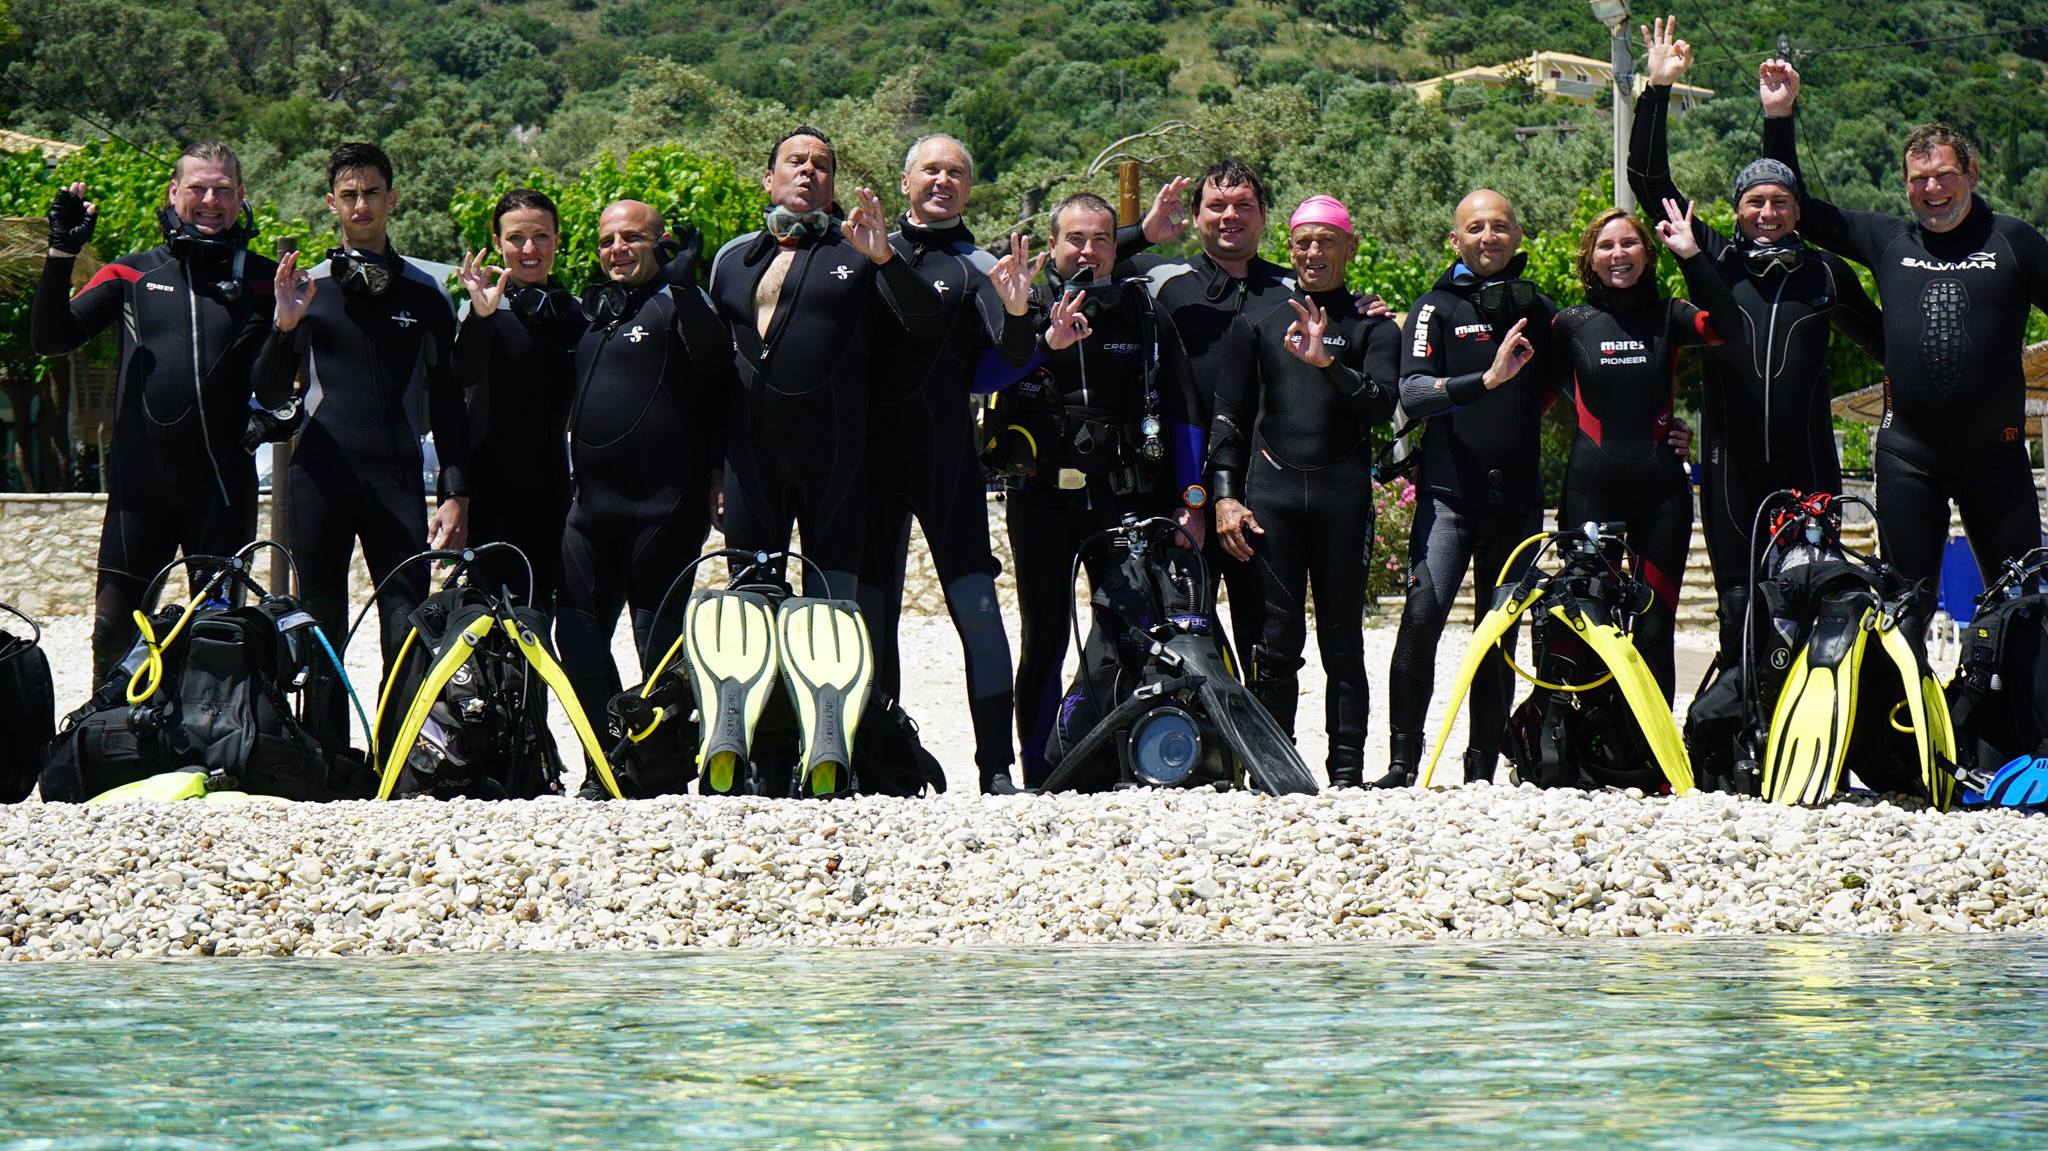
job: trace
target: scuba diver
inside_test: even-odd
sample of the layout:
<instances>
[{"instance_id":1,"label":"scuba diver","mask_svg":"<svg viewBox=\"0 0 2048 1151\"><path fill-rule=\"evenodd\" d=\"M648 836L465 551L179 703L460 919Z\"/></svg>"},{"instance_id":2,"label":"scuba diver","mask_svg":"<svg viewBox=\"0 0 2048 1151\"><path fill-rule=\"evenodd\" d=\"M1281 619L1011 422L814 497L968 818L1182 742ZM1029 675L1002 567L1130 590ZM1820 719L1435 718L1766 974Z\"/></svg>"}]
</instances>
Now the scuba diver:
<instances>
[{"instance_id":1,"label":"scuba diver","mask_svg":"<svg viewBox=\"0 0 2048 1151\"><path fill-rule=\"evenodd\" d=\"M236 154L215 140L187 147L176 160L158 220L165 243L106 263L73 297L70 290L76 259L92 236L98 211L82 182L59 190L48 211L49 249L30 307L30 341L36 355L59 356L75 350L119 319L123 320L111 444L102 463L108 500L99 543L92 643L94 682L104 678L127 651L135 632L132 617L152 576L177 554L230 555L256 536L257 476L245 438L251 425L251 393L264 408L279 409L290 401L289 385L262 387L254 372L271 321L273 262L245 248L255 234Z\"/></svg>"},{"instance_id":2,"label":"scuba diver","mask_svg":"<svg viewBox=\"0 0 2048 1151\"><path fill-rule=\"evenodd\" d=\"M304 606L330 630L346 624L349 563L359 539L377 595L386 678L408 627L408 618L428 591L423 572L400 568L422 546L460 548L466 537L468 428L461 390L451 370L456 311L437 276L395 252L388 237L388 218L398 203L390 158L373 143L343 143L329 157L327 206L339 221L340 245L311 270L297 267L297 253L286 254L276 269L274 330L257 369L263 394L280 394L302 373L304 416L288 474L290 550L298 562ZM334 671L317 665L306 695L309 722L321 737L346 742L346 698ZM437 486L440 502L431 519L425 514L422 437L416 414L425 410L440 464Z\"/></svg>"},{"instance_id":3,"label":"scuba diver","mask_svg":"<svg viewBox=\"0 0 2048 1151\"><path fill-rule=\"evenodd\" d=\"M1911 221L1882 213L1838 209L1799 185L1801 222L1809 238L1872 270L1884 308L1885 410L1874 452L1877 514L1884 555L1906 580L1926 585L1907 621L1916 633L1926 625L1954 501L1987 586L2006 563L2039 546L2041 518L2025 441L2025 378L2020 357L2031 306L2048 309L2048 243L2032 226L1994 211L1975 194L1979 174L1975 150L1961 133L1944 123L1912 129L1901 149ZM1766 155L1799 173L1792 117L1801 81L1790 63L1771 59L1759 67Z\"/></svg>"},{"instance_id":4,"label":"scuba diver","mask_svg":"<svg viewBox=\"0 0 2048 1151\"><path fill-rule=\"evenodd\" d=\"M1598 214L1585 231L1578 246L1577 269L1587 302L1564 310L1554 319L1554 371L1563 397L1575 405L1577 430L1568 459L1558 526L1604 521L1625 523L1625 543L1654 602L1636 614L1632 638L1668 704L1674 695L1676 614L1692 527L1692 493L1683 458L1692 437L1673 420L1678 350L1684 347L1721 344L1743 334L1731 294L1704 254L1693 228L1692 209L1666 199L1657 233L1681 264L1693 301L1665 299L1656 282L1657 253L1648 230L1633 214L1615 207Z\"/></svg>"},{"instance_id":5,"label":"scuba diver","mask_svg":"<svg viewBox=\"0 0 2048 1151\"><path fill-rule=\"evenodd\" d=\"M1010 651L993 582L1000 567L990 548L987 505L968 403L980 355L993 348L1007 361L1022 365L1032 354L1035 333L1028 314L1030 285L1045 257L1031 261L1026 238L1013 236L1010 253L998 261L979 248L960 218L972 188L973 161L960 141L944 134L921 137L906 153L901 185L910 205L889 242L899 260L932 287L942 306L938 338L920 339L906 327L883 324L878 332L875 394L868 420L869 500L860 576L860 600L874 646L876 687L885 697L901 697L897 636L913 513L919 519L962 646L981 788L986 793L1011 793L1013 687Z\"/></svg>"},{"instance_id":6,"label":"scuba diver","mask_svg":"<svg viewBox=\"0 0 2048 1151\"><path fill-rule=\"evenodd\" d=\"M711 526L724 457L725 407L734 385L729 336L694 274L702 243L694 227L684 227L672 255L663 264L665 225L658 211L640 201L620 200L606 206L599 218L598 252L606 280L585 290L581 305L586 327L575 349L575 390L567 418L572 499L561 543L562 581L554 628L563 666L586 716L602 716L621 685L610 644L620 613L630 605L633 634L643 672L672 644L676 623L656 618L661 600L675 574L697 557Z\"/></svg>"},{"instance_id":7,"label":"scuba diver","mask_svg":"<svg viewBox=\"0 0 2048 1151\"><path fill-rule=\"evenodd\" d=\"M1392 418L1398 385L1400 330L1391 320L1357 315L1343 276L1358 247L1349 211L1332 196L1313 196L1299 204L1289 221L1289 251L1298 292L1256 320L1241 314L1217 354L1219 382L1210 437L1209 472L1217 532L1228 562L1258 572L1268 610L1248 660L1251 691L1290 737L1293 733L1310 585L1314 588L1319 649L1327 676L1328 779L1332 787L1361 787L1369 704L1362 629L1365 583L1360 577L1374 525L1370 429Z\"/></svg>"},{"instance_id":8,"label":"scuba diver","mask_svg":"<svg viewBox=\"0 0 2048 1151\"><path fill-rule=\"evenodd\" d=\"M1830 325L1880 363L1884 359L1883 318L1841 256L1807 245L1800 236L1799 182L1787 166L1762 158L1742 168L1735 181L1736 236L1726 238L1700 218L1693 230L1714 271L1731 291L1746 337L1715 345L1702 357L1702 427L1701 524L1716 584L1722 667L1732 666L1740 647L1744 591L1759 542L1749 536L1755 512L1768 494L1782 489L1837 493L1842 489L1829 405ZM1648 84L1637 100L1628 164L1631 188L1640 203L1689 202L1671 178L1667 140L1671 86L1684 78L1693 61L1691 45L1676 38L1674 17L1644 28Z\"/></svg>"},{"instance_id":9,"label":"scuba diver","mask_svg":"<svg viewBox=\"0 0 2048 1151\"><path fill-rule=\"evenodd\" d=\"M462 310L453 350L454 371L466 397L472 457L469 538L473 545L502 541L515 545L533 567L535 602L529 605L550 616L561 577L562 535L571 499L564 435L575 387L574 349L586 326L575 297L551 276L559 241L559 215L553 200L535 189L515 188L502 195L492 211L492 246L504 262L491 276L481 250L465 259L459 276L468 298ZM524 569L503 551L483 551L471 566L473 579L494 595L501 588L525 589Z\"/></svg>"},{"instance_id":10,"label":"scuba diver","mask_svg":"<svg viewBox=\"0 0 2048 1151\"><path fill-rule=\"evenodd\" d=\"M749 551L785 552L793 522L802 534L804 553L822 568L832 588L806 591L850 600L856 595L867 497L866 450L875 348L884 329L898 324L921 344L943 341L941 295L894 253L877 196L866 188L856 188L857 206L842 222L834 198L836 151L821 131L801 125L775 141L762 182L771 202L762 230L737 237L720 249L713 261L709 294L729 330L740 388L730 407L722 526L729 544Z\"/></svg>"},{"instance_id":11,"label":"scuba diver","mask_svg":"<svg viewBox=\"0 0 2048 1151\"><path fill-rule=\"evenodd\" d=\"M1138 283L1114 281L1116 215L1102 198L1083 192L1062 201L1052 212L1053 244L1047 282L1033 289L1032 306L1039 347L1026 378L1006 389L988 414L983 460L1004 477L1022 631L1016 690L1018 732L1025 784L1038 787L1046 775L1045 749L1061 696L1058 680L1067 648L1074 567L1083 563L1099 586L1112 560L1104 546L1083 547L1084 542L1128 515L1172 515L1198 546L1203 535L1207 491L1199 481L1204 429L1190 422L1202 408L1173 322Z\"/></svg>"},{"instance_id":12,"label":"scuba diver","mask_svg":"<svg viewBox=\"0 0 2048 1151\"><path fill-rule=\"evenodd\" d=\"M1508 199L1488 189L1467 195L1456 208L1448 240L1458 257L1431 290L1415 301L1404 330L1399 404L1406 418L1427 418L1420 449L1421 472L1409 552L1408 589L1390 667L1390 765L1374 786L1407 786L1415 781L1423 744L1423 727L1435 678L1436 645L1467 567L1475 563L1475 627L1510 553L1541 526L1542 481L1538 464L1539 421L1550 400L1547 368L1553 307L1521 273L1527 257L1518 253L1523 234ZM1489 781L1494 776L1511 683L1500 654L1489 651L1472 687L1470 735L1464 778Z\"/></svg>"}]
</instances>

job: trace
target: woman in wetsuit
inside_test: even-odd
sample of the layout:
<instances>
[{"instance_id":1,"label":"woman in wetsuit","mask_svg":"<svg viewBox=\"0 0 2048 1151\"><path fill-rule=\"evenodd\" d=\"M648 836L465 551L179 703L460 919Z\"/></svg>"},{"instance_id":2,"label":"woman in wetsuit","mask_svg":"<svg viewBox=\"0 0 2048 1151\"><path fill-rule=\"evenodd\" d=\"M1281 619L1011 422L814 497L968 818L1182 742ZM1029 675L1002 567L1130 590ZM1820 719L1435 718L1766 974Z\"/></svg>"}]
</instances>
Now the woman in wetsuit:
<instances>
[{"instance_id":1,"label":"woman in wetsuit","mask_svg":"<svg viewBox=\"0 0 2048 1151\"><path fill-rule=\"evenodd\" d=\"M1692 210L1667 199L1657 233L1678 261L1694 301L1664 298L1656 286L1656 251L1647 227L1632 214L1613 208L1597 216L1581 238L1576 262L1588 302L1560 311L1553 324L1560 392L1574 407L1577 425L1559 514L1560 528L1589 521L1619 521L1627 524L1626 541L1637 558L1638 575L1656 598L1635 624L1634 641L1668 700L1673 696L1675 615L1692 528L1692 496L1682 453L1670 449L1678 349L1719 344L1742 334L1733 297L1705 257L1693 228Z\"/></svg>"}]
</instances>

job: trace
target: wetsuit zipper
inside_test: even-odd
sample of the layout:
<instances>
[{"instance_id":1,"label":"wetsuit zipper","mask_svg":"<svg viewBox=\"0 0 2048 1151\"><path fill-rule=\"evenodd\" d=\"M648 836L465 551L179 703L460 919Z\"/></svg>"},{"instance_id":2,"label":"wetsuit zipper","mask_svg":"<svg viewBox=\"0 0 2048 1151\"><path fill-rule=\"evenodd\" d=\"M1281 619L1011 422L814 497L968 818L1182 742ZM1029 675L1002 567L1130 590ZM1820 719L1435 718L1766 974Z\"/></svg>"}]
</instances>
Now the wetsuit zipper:
<instances>
[{"instance_id":1,"label":"wetsuit zipper","mask_svg":"<svg viewBox=\"0 0 2048 1151\"><path fill-rule=\"evenodd\" d=\"M1771 462L1771 420L1772 410L1771 395L1773 375L1771 360L1775 345L1775 329L1783 292L1790 278L1790 271L1780 273L1778 288L1773 297L1764 355L1763 372L1765 411L1765 428L1764 447L1765 463Z\"/></svg>"},{"instance_id":2,"label":"wetsuit zipper","mask_svg":"<svg viewBox=\"0 0 2048 1151\"><path fill-rule=\"evenodd\" d=\"M211 446L203 387L201 360L199 318L197 312L197 295L193 288L189 265L180 260L180 267L187 286L188 310L191 327L191 346L195 402L194 413L202 433L202 440L224 507L228 506L230 502L218 461Z\"/></svg>"}]
</instances>

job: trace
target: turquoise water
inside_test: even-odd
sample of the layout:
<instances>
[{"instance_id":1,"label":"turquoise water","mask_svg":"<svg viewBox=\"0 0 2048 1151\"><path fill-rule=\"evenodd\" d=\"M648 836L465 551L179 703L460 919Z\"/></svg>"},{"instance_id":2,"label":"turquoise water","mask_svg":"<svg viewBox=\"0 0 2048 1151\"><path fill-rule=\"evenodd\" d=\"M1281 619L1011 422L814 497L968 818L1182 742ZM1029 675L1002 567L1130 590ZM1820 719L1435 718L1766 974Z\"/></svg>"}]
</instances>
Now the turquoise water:
<instances>
[{"instance_id":1,"label":"turquoise water","mask_svg":"<svg viewBox=\"0 0 2048 1151\"><path fill-rule=\"evenodd\" d=\"M2042 1148L2048 1135L2048 941L1801 940L1385 946L1317 950L1108 948L957 952L742 952L405 959L10 965L0 969L0 1148L895 1148L899 1147L1306 1148Z\"/></svg>"}]
</instances>

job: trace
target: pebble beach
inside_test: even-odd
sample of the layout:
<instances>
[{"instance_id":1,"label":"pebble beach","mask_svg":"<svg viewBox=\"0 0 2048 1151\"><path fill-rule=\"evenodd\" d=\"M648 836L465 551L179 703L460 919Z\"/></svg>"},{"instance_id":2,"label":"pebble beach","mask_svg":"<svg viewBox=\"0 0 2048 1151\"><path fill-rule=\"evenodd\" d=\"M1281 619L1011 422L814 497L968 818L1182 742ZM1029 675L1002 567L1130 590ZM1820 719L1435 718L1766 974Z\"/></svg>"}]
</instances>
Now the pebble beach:
<instances>
[{"instance_id":1,"label":"pebble beach","mask_svg":"<svg viewBox=\"0 0 2048 1151\"><path fill-rule=\"evenodd\" d=\"M1106 796L974 796L957 645L944 618L905 618L904 666L926 670L904 699L952 780L946 796L920 800L868 798L827 803L688 797L626 803L422 801L317 805L138 805L91 809L32 801L0 810L0 960L229 955L261 956L751 946L976 946L1063 943L1340 943L1376 940L1606 937L1689 934L2048 931L2048 821L2004 812L1945 813L1860 795L1814 810L1776 808L1748 798L1563 792L1497 783L1424 791L1275 798L1243 794L1137 792ZM54 620L48 633L61 708L85 694L70 648L85 649L84 620ZM1301 706L1304 758L1321 767L1322 683L1311 651ZM1462 636L1445 636L1432 733L1462 650ZM1393 626L1368 627L1368 665L1379 689ZM1383 762L1385 733L1376 715L1367 764ZM360 682L374 682L373 653L351 652Z\"/></svg>"}]
</instances>

